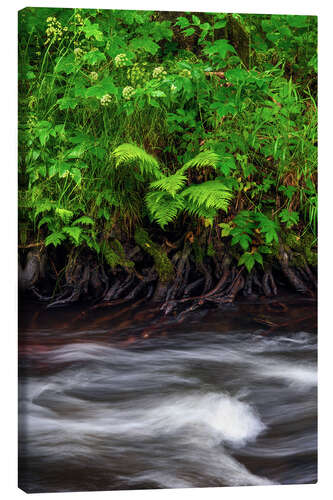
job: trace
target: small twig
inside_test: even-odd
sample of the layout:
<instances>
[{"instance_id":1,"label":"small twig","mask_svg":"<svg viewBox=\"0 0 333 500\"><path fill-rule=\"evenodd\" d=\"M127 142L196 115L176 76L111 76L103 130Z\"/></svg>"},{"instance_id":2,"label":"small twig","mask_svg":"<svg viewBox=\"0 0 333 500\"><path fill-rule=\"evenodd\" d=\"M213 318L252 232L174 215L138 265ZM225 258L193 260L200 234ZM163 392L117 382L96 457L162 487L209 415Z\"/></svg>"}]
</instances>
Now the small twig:
<instances>
[{"instance_id":1,"label":"small twig","mask_svg":"<svg viewBox=\"0 0 333 500\"><path fill-rule=\"evenodd\" d=\"M31 243L27 245L18 245L18 248L25 248L23 249L28 248L39 247L44 245L44 241L40 241L42 242L32 243Z\"/></svg>"}]
</instances>

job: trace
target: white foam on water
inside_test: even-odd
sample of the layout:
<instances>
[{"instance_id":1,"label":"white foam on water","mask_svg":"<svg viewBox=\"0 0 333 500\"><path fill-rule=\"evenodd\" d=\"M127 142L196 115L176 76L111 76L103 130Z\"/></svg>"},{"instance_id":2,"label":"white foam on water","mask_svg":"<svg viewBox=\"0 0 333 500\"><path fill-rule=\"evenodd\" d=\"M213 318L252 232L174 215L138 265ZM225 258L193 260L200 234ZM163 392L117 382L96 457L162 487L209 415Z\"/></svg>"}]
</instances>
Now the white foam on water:
<instances>
[{"instance_id":1,"label":"white foam on water","mask_svg":"<svg viewBox=\"0 0 333 500\"><path fill-rule=\"evenodd\" d=\"M317 386L317 367L313 364L309 364L290 362L267 360L263 360L263 362L258 365L256 369L257 373L269 378L277 379L283 381L294 388L305 389L311 388Z\"/></svg>"},{"instance_id":2,"label":"white foam on water","mask_svg":"<svg viewBox=\"0 0 333 500\"><path fill-rule=\"evenodd\" d=\"M291 412L298 417L305 408L300 398L292 405L294 393L301 398L307 396L306 391L317 384L316 365L286 360L278 350L287 344L302 348L303 338L288 343L288 339L273 340L259 339L230 340L224 345L202 343L193 345L188 350L170 346L157 349L118 349L107 345L90 343L68 344L48 352L31 356L61 369L48 375L34 376L22 384L21 403L22 426L26 429L22 437L28 457L43 457L44 462L82 464L83 467L92 463L102 471L109 470L117 480L133 485L152 482L161 487L190 487L224 485L248 485L271 484L266 478L254 475L231 454L249 446L256 457L259 436L265 439L266 426L254 406L249 403L257 383L257 404L268 426L272 425L272 417L263 410L260 397L267 400L278 423L287 422ZM303 441L295 440L291 444L286 438L274 452L284 455L305 449ZM118 462L123 459L125 463L118 466ZM275 412L279 400L279 413ZM273 453L267 448L267 456Z\"/></svg>"}]
</instances>

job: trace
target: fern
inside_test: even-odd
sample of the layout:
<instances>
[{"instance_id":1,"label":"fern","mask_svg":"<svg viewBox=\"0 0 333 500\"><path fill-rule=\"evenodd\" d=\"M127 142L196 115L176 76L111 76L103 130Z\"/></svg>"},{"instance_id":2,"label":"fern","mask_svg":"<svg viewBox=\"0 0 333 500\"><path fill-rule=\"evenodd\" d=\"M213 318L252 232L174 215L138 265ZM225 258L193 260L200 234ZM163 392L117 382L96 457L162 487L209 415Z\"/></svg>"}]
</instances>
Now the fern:
<instances>
[{"instance_id":1,"label":"fern","mask_svg":"<svg viewBox=\"0 0 333 500\"><path fill-rule=\"evenodd\" d=\"M66 235L63 232L59 231L58 232L54 232L49 235L45 240L45 246L52 244L56 247L57 246L64 240L66 239Z\"/></svg>"},{"instance_id":2,"label":"fern","mask_svg":"<svg viewBox=\"0 0 333 500\"><path fill-rule=\"evenodd\" d=\"M165 225L170 222L176 219L180 211L184 206L184 201L182 197L178 195L175 199L170 195L168 193L155 191L147 194L145 198L148 210L152 220L156 221L164 230Z\"/></svg>"},{"instance_id":3,"label":"fern","mask_svg":"<svg viewBox=\"0 0 333 500\"><path fill-rule=\"evenodd\" d=\"M189 199L185 199L184 208L185 211L190 215L194 216L198 218L203 218L207 220L212 225L214 217L217 215L217 210L213 208L208 208L204 205L202 205L188 198Z\"/></svg>"},{"instance_id":4,"label":"fern","mask_svg":"<svg viewBox=\"0 0 333 500\"><path fill-rule=\"evenodd\" d=\"M78 219L74 221L72 225L74 226L78 224L93 225L95 224L94 220L87 216L83 216Z\"/></svg>"},{"instance_id":5,"label":"fern","mask_svg":"<svg viewBox=\"0 0 333 500\"><path fill-rule=\"evenodd\" d=\"M44 200L40 201L35 201L34 204L35 208L34 219L36 220L39 214L51 211L54 207L55 206L55 202L50 200Z\"/></svg>"},{"instance_id":6,"label":"fern","mask_svg":"<svg viewBox=\"0 0 333 500\"><path fill-rule=\"evenodd\" d=\"M64 223L68 223L72 218L74 214L73 211L62 208L57 207L55 210L55 212L61 219Z\"/></svg>"},{"instance_id":7,"label":"fern","mask_svg":"<svg viewBox=\"0 0 333 500\"><path fill-rule=\"evenodd\" d=\"M217 168L220 160L220 156L216 153L212 151L208 150L200 153L190 160L180 169L182 173L186 171L188 169L192 167L212 167L215 169Z\"/></svg>"},{"instance_id":8,"label":"fern","mask_svg":"<svg viewBox=\"0 0 333 500\"><path fill-rule=\"evenodd\" d=\"M137 146L132 144L122 144L115 149L112 154L116 160L116 167L124 163L130 163L137 162L139 166L141 175L152 178L159 179L163 177L158 163L156 159L145 151Z\"/></svg>"},{"instance_id":9,"label":"fern","mask_svg":"<svg viewBox=\"0 0 333 500\"><path fill-rule=\"evenodd\" d=\"M182 188L187 180L187 177L178 170L175 174L168 176L164 176L160 179L151 183L149 188L158 189L166 192L174 197L178 191Z\"/></svg>"},{"instance_id":10,"label":"fern","mask_svg":"<svg viewBox=\"0 0 333 500\"><path fill-rule=\"evenodd\" d=\"M44 216L40 221L38 224L38 229L40 229L40 228L43 224L47 224L48 227L51 226L54 221L53 217L49 216Z\"/></svg>"},{"instance_id":11,"label":"fern","mask_svg":"<svg viewBox=\"0 0 333 500\"><path fill-rule=\"evenodd\" d=\"M192 185L184 190L182 193L183 196L188 198L193 204L198 206L198 208L207 209L212 209L228 211L229 204L233 196L232 191L219 181L214 180L195 185Z\"/></svg>"},{"instance_id":12,"label":"fern","mask_svg":"<svg viewBox=\"0 0 333 500\"><path fill-rule=\"evenodd\" d=\"M80 240L80 236L82 231L82 228L75 226L66 226L62 228L62 231L70 236L74 241L76 245L78 245Z\"/></svg>"}]
</instances>

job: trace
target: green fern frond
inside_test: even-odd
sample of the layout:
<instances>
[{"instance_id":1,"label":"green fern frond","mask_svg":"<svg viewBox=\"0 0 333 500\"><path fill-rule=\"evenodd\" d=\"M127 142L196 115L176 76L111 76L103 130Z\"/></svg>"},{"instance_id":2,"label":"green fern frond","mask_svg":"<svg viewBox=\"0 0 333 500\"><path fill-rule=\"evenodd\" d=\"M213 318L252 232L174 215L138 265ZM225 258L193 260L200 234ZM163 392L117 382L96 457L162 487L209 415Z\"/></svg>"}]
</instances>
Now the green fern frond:
<instances>
[{"instance_id":1,"label":"green fern frond","mask_svg":"<svg viewBox=\"0 0 333 500\"><path fill-rule=\"evenodd\" d=\"M39 221L38 225L38 229L40 229L40 228L43 224L52 225L52 224L54 221L54 219L50 216L45 216Z\"/></svg>"},{"instance_id":2,"label":"green fern frond","mask_svg":"<svg viewBox=\"0 0 333 500\"><path fill-rule=\"evenodd\" d=\"M39 214L51 211L54 207L55 206L55 202L50 200L43 200L41 201L37 201L34 203L35 209L34 217L35 219L37 218Z\"/></svg>"},{"instance_id":3,"label":"green fern frond","mask_svg":"<svg viewBox=\"0 0 333 500\"><path fill-rule=\"evenodd\" d=\"M156 221L163 229L168 223L175 219L184 206L184 201L182 197L178 195L175 199L170 195L164 192L155 191L147 194L145 198L148 209L150 215L152 220Z\"/></svg>"},{"instance_id":4,"label":"green fern frond","mask_svg":"<svg viewBox=\"0 0 333 500\"><path fill-rule=\"evenodd\" d=\"M212 151L208 150L208 151L201 152L193 158L190 160L180 169L181 173L185 172L188 169L192 167L212 167L216 169L220 160L220 158L218 154Z\"/></svg>"},{"instance_id":5,"label":"green fern frond","mask_svg":"<svg viewBox=\"0 0 333 500\"><path fill-rule=\"evenodd\" d=\"M151 183L149 188L158 189L169 193L173 198L177 192L182 188L187 180L187 177L178 170L175 174L168 176L164 176L160 179Z\"/></svg>"},{"instance_id":6,"label":"green fern frond","mask_svg":"<svg viewBox=\"0 0 333 500\"><path fill-rule=\"evenodd\" d=\"M213 208L207 208L207 206L199 204L191 199L189 198L185 199L184 197L184 210L190 215L194 216L198 218L203 218L211 222L212 223L214 218L217 214L217 210Z\"/></svg>"},{"instance_id":7,"label":"green fern frond","mask_svg":"<svg viewBox=\"0 0 333 500\"><path fill-rule=\"evenodd\" d=\"M193 204L204 209L212 209L228 211L229 204L233 196L232 191L219 181L214 180L212 181L208 181L200 184L192 185L184 190L182 194L185 198L187 197Z\"/></svg>"},{"instance_id":8,"label":"green fern frond","mask_svg":"<svg viewBox=\"0 0 333 500\"><path fill-rule=\"evenodd\" d=\"M78 224L93 225L95 224L94 220L87 216L83 216L78 219L74 221L72 225L74 226Z\"/></svg>"},{"instance_id":9,"label":"green fern frond","mask_svg":"<svg viewBox=\"0 0 333 500\"><path fill-rule=\"evenodd\" d=\"M70 221L74 214L73 211L62 208L57 207L55 211L56 214L60 217L63 222L67 223Z\"/></svg>"},{"instance_id":10,"label":"green fern frond","mask_svg":"<svg viewBox=\"0 0 333 500\"><path fill-rule=\"evenodd\" d=\"M112 154L116 160L116 167L124 163L128 163L137 162L140 169L140 173L144 176L152 178L158 179L162 178L162 174L158 163L156 159L145 151L137 146L132 144L122 144L115 149Z\"/></svg>"},{"instance_id":11,"label":"green fern frond","mask_svg":"<svg viewBox=\"0 0 333 500\"><path fill-rule=\"evenodd\" d=\"M66 235L62 232L53 232L55 233L51 233L45 240L45 246L52 244L56 247L57 246L64 240L66 239Z\"/></svg>"},{"instance_id":12,"label":"green fern frond","mask_svg":"<svg viewBox=\"0 0 333 500\"><path fill-rule=\"evenodd\" d=\"M62 231L70 236L74 241L77 246L79 243L80 237L82 230L83 229L77 226L66 226L62 228Z\"/></svg>"}]
</instances>

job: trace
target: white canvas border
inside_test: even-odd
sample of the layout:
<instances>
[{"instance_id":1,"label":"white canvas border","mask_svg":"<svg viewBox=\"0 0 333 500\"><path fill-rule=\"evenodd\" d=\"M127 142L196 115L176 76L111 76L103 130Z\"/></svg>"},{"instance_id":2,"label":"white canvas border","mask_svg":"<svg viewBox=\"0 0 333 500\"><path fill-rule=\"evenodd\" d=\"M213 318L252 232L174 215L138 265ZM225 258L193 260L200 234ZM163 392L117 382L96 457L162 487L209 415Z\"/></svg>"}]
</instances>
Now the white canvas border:
<instances>
[{"instance_id":1,"label":"white canvas border","mask_svg":"<svg viewBox=\"0 0 333 500\"><path fill-rule=\"evenodd\" d=\"M17 108L16 29L17 11L26 6L113 8L190 11L299 14L319 15L319 217L319 258L319 281L320 285L319 300L319 459L319 481L317 485L279 486L167 490L73 493L57 494L56 498L86 499L90 498L131 499L198 499L204 497L234 499L244 498L250 500L290 498L300 497L304 500L316 498L329 498L328 492L333 490L331 474L332 414L329 407L331 396L332 335L331 330L331 279L332 241L331 204L333 183L331 154L332 134L332 41L332 10L328 1L280 1L279 3L255 0L251 1L230 0L226 1L171 0L164 2L157 0L87 1L56 1L24 2L15 0L2 7L1 40L1 95L2 99L1 128L1 186L2 242L1 247L2 278L1 283L2 329L6 342L2 343L1 370L2 393L1 430L1 478L0 489L3 499L21 498L25 493L17 489L17 403L17 303L16 299L17 235L16 199L17 179L17 135L16 112ZM38 498L53 497L53 494L38 494Z\"/></svg>"}]
</instances>

